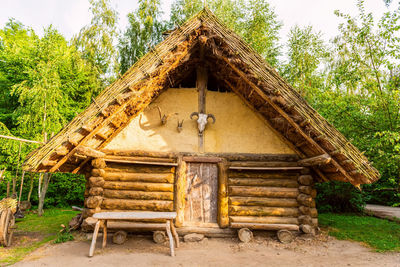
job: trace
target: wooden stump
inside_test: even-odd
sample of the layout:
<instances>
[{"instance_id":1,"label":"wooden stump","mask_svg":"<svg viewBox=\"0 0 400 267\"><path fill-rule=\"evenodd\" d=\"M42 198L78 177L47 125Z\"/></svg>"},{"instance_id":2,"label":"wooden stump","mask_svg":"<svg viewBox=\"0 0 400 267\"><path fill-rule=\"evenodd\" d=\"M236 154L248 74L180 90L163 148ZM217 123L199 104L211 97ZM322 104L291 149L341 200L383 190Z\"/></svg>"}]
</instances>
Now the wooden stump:
<instances>
[{"instance_id":1,"label":"wooden stump","mask_svg":"<svg viewBox=\"0 0 400 267\"><path fill-rule=\"evenodd\" d=\"M164 231L155 231L153 234L153 238L154 242L158 244L162 244L167 240L166 235Z\"/></svg>"},{"instance_id":2,"label":"wooden stump","mask_svg":"<svg viewBox=\"0 0 400 267\"><path fill-rule=\"evenodd\" d=\"M238 232L238 237L240 241L246 243L252 240L253 236L253 234L251 230L247 228L241 228Z\"/></svg>"},{"instance_id":3,"label":"wooden stump","mask_svg":"<svg viewBox=\"0 0 400 267\"><path fill-rule=\"evenodd\" d=\"M290 231L286 230L281 230L277 232L277 237L280 242L285 244L290 243L294 240L294 236L293 235Z\"/></svg>"},{"instance_id":4,"label":"wooden stump","mask_svg":"<svg viewBox=\"0 0 400 267\"><path fill-rule=\"evenodd\" d=\"M126 241L127 237L127 232L123 231L116 231L118 232L114 233L113 238L113 242L114 244L118 244L120 245L124 243Z\"/></svg>"}]
</instances>

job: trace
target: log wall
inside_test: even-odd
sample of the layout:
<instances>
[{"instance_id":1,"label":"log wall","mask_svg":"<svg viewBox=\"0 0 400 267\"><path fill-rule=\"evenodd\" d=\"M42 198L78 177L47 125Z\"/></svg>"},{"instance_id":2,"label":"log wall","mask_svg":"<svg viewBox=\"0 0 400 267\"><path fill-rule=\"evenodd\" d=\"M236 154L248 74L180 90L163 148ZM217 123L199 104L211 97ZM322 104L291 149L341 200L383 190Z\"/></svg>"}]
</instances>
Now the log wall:
<instances>
[{"instance_id":1,"label":"log wall","mask_svg":"<svg viewBox=\"0 0 400 267\"><path fill-rule=\"evenodd\" d=\"M314 199L316 196L316 191L313 187L314 181L307 168L295 168L293 164L289 163L285 167L285 163L278 164L274 163L269 163L259 164L260 168L250 168L253 164L239 163L231 164L228 174L229 214L229 219L230 227L235 228L247 227L255 229L276 230L284 229L291 230L299 230L304 225L317 226L317 212ZM268 164L281 166L278 168L267 168ZM242 170L231 166L243 166Z\"/></svg>"},{"instance_id":2,"label":"log wall","mask_svg":"<svg viewBox=\"0 0 400 267\"><path fill-rule=\"evenodd\" d=\"M91 174L87 179L85 195L85 217L92 216L93 213L103 211L174 211L174 195L175 167L146 164L140 164L108 162L107 159L96 159L92 161L92 169Z\"/></svg>"}]
</instances>

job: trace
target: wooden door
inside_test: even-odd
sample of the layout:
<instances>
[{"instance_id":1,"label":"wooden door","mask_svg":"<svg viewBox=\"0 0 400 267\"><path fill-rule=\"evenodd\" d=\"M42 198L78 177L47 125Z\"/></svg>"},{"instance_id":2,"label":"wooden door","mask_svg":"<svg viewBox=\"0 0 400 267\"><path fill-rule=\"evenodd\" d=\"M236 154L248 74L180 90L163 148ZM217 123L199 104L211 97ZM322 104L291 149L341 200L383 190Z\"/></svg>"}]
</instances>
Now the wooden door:
<instances>
[{"instance_id":1,"label":"wooden door","mask_svg":"<svg viewBox=\"0 0 400 267\"><path fill-rule=\"evenodd\" d=\"M218 169L217 164L209 163L188 163L187 171L186 192L186 200L184 216L185 220L185 225L189 225L213 223L217 223L217 214L218 210L217 206L218 186Z\"/></svg>"}]
</instances>

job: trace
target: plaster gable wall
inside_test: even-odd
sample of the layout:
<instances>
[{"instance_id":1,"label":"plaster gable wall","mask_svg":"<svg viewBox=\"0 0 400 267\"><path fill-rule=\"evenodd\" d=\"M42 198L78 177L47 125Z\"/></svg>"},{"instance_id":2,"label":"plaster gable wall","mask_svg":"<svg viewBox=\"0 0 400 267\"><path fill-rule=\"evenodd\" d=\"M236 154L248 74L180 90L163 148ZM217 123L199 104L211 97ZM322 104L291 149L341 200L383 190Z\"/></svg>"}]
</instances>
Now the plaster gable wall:
<instances>
[{"instance_id":1,"label":"plaster gable wall","mask_svg":"<svg viewBox=\"0 0 400 267\"><path fill-rule=\"evenodd\" d=\"M154 101L107 145L105 149L126 150L137 150L171 152L198 152L198 131L196 121L189 118L190 114L198 110L198 95L196 89L172 88L164 92ZM276 133L234 93L223 93L208 91L206 98L206 111L215 115L216 123L207 125L205 132L205 152L256 153L292 154L296 153L278 137ZM161 108L162 114L172 114L165 125L161 125L157 106ZM177 133L177 120L184 120L182 133Z\"/></svg>"}]
</instances>

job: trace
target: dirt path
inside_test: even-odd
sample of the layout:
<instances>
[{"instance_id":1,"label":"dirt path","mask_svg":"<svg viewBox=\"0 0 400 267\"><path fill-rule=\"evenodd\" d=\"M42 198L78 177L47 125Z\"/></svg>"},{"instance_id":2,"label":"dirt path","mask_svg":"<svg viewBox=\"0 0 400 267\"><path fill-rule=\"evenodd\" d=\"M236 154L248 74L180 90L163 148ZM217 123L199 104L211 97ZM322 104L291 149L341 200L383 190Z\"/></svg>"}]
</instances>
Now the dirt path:
<instances>
[{"instance_id":1,"label":"dirt path","mask_svg":"<svg viewBox=\"0 0 400 267\"><path fill-rule=\"evenodd\" d=\"M132 237L123 245L110 244L103 251L99 247L101 242L98 242L98 247L93 258L87 258L90 241L77 241L54 245L48 245L37 250L14 266L71 266L75 267L80 266L186 266L194 267L199 266L280 266L374 266L400 266L400 253L377 253L355 242L341 241L322 235L315 240L299 240L287 245L281 244L272 238L259 234L252 242L245 244L239 243L235 238L225 239L206 239L198 243L181 243L181 247L176 250L177 255L173 258L169 256L169 249L167 244L159 245L152 242L151 237Z\"/></svg>"},{"instance_id":2,"label":"dirt path","mask_svg":"<svg viewBox=\"0 0 400 267\"><path fill-rule=\"evenodd\" d=\"M400 207L391 207L378 205L368 204L365 208L366 212L367 212L374 215L375 216L380 218L384 218L393 220L394 218L398 220L396 221L400 221Z\"/></svg>"}]
</instances>

